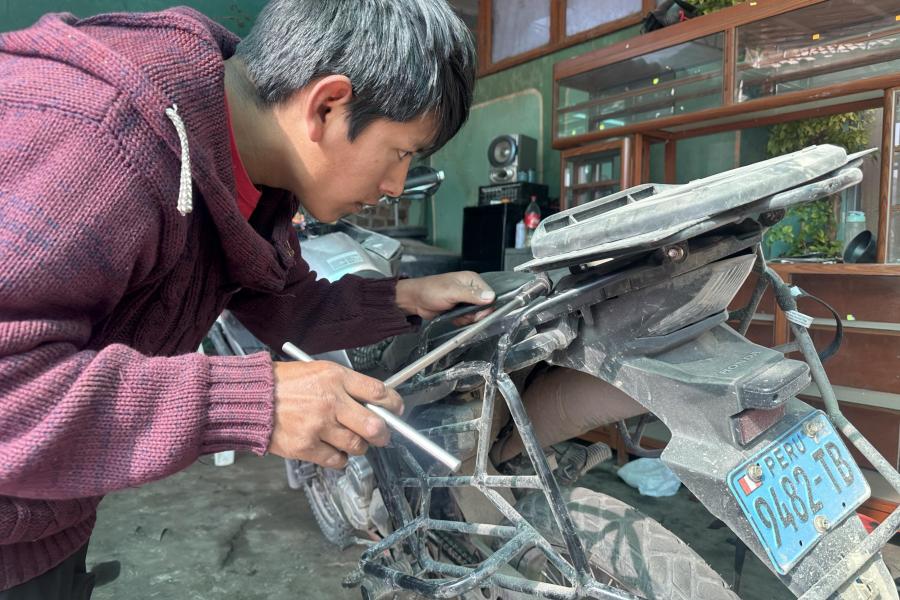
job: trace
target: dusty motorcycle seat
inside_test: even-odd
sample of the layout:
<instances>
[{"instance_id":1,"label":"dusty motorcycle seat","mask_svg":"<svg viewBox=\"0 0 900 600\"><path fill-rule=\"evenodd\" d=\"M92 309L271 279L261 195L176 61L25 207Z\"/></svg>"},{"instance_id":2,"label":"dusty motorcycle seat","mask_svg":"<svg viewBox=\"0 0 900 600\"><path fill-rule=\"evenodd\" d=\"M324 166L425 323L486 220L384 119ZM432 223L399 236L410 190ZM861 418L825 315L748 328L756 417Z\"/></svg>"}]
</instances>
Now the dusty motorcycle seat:
<instances>
[{"instance_id":1,"label":"dusty motorcycle seat","mask_svg":"<svg viewBox=\"0 0 900 600\"><path fill-rule=\"evenodd\" d=\"M711 218L755 203L765 198L806 184L834 172L848 163L848 156L843 148L830 145L820 145L680 185L645 184L563 211L542 221L534 235L532 246L534 260L519 266L517 270L538 271L605 257L620 256L632 248L647 247Z\"/></svg>"}]
</instances>

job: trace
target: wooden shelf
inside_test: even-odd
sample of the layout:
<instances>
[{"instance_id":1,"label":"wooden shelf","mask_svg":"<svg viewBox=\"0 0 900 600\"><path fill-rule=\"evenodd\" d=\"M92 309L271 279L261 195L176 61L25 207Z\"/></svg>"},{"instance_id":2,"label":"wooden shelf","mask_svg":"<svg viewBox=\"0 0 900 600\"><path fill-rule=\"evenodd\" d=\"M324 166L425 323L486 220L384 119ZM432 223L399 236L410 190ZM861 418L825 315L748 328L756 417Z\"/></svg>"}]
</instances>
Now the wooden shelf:
<instances>
[{"instance_id":1,"label":"wooden shelf","mask_svg":"<svg viewBox=\"0 0 900 600\"><path fill-rule=\"evenodd\" d=\"M594 189L601 187L608 187L618 185L620 184L620 180L616 179L610 179L608 180L603 180L594 182L590 182L568 186L565 188L574 191L578 191Z\"/></svg>"},{"instance_id":2,"label":"wooden shelf","mask_svg":"<svg viewBox=\"0 0 900 600\"><path fill-rule=\"evenodd\" d=\"M791 274L845 275L865 275L900 276L900 263L894 264L847 264L841 263L833 264L811 263L782 263L770 262L769 266L780 275Z\"/></svg>"}]
</instances>

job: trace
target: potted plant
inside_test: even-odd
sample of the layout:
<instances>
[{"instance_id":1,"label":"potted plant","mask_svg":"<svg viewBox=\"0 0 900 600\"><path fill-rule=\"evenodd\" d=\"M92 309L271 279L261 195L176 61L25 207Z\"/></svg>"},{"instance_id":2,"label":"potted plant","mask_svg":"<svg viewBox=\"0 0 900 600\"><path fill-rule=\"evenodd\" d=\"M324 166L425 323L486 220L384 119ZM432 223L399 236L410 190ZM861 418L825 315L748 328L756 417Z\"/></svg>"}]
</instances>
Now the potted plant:
<instances>
[{"instance_id":1,"label":"potted plant","mask_svg":"<svg viewBox=\"0 0 900 600\"><path fill-rule=\"evenodd\" d=\"M837 239L837 224L836 211L840 196L834 196L792 209L781 223L769 230L766 239L767 246L782 249L778 254L782 256L797 257L813 255L823 258L835 258L841 255L842 246ZM784 123L772 127L766 151L770 157L793 152L812 145L833 144L844 148L850 153L863 150L867 144L870 115L864 112L853 112Z\"/></svg>"}]
</instances>

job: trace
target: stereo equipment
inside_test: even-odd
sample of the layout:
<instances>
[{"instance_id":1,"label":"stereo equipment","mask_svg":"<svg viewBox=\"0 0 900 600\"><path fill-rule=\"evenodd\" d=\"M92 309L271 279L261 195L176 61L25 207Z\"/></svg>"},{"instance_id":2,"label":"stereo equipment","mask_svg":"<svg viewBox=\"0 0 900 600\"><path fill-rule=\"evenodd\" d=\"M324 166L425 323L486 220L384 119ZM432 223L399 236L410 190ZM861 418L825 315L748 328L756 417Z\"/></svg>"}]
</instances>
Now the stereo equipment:
<instances>
[{"instance_id":1,"label":"stereo equipment","mask_svg":"<svg viewBox=\"0 0 900 600\"><path fill-rule=\"evenodd\" d=\"M533 181L537 165L537 141L533 138L520 134L506 134L496 137L488 146L488 157L490 165L489 179L494 184L522 181Z\"/></svg>"},{"instance_id":2,"label":"stereo equipment","mask_svg":"<svg viewBox=\"0 0 900 600\"><path fill-rule=\"evenodd\" d=\"M508 203L527 205L534 195L542 211L547 207L548 195L548 186L541 184L522 182L518 183L502 184L479 187L478 206Z\"/></svg>"}]
</instances>

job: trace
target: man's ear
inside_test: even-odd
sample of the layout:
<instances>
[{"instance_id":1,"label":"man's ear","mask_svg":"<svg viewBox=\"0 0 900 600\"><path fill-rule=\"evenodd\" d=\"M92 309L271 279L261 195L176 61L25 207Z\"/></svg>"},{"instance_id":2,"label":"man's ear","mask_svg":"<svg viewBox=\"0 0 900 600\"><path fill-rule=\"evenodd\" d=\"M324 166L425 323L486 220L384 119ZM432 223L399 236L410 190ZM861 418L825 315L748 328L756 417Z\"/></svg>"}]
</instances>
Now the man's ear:
<instances>
[{"instance_id":1,"label":"man's ear","mask_svg":"<svg viewBox=\"0 0 900 600\"><path fill-rule=\"evenodd\" d=\"M340 75L330 75L317 80L311 84L311 88L307 96L303 116L306 122L308 134L312 142L319 142L323 139L326 128L336 122L336 115L343 115L343 110L334 110L344 108L352 99L352 86L348 77Z\"/></svg>"}]
</instances>

